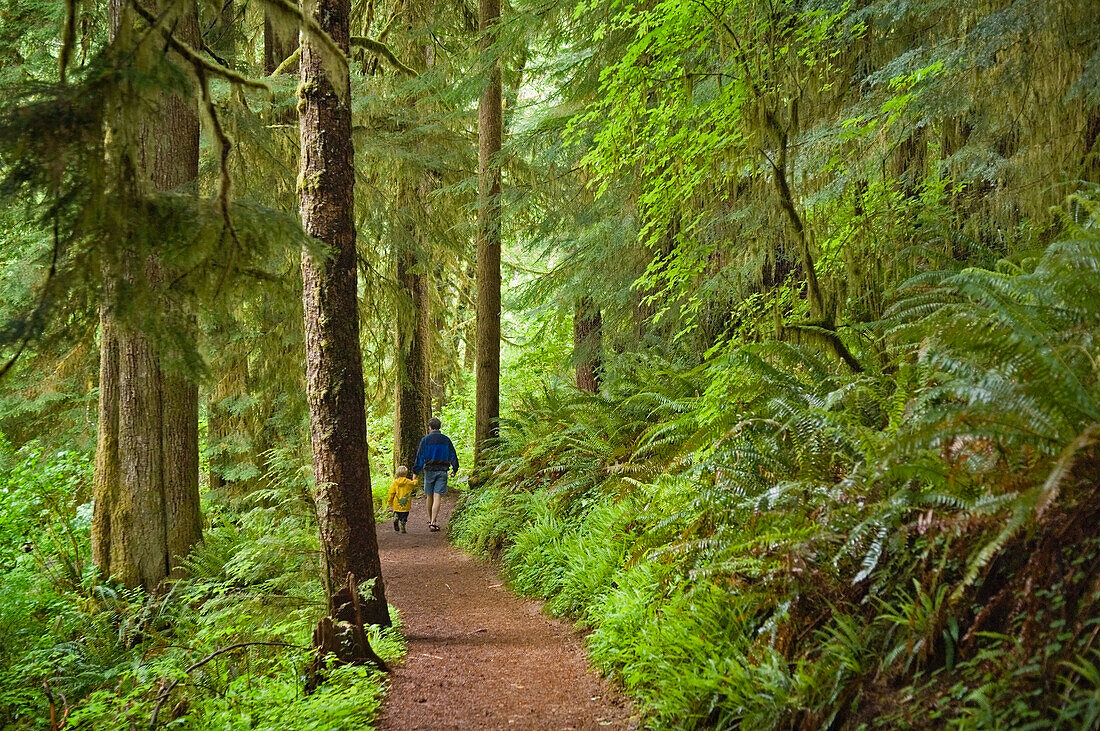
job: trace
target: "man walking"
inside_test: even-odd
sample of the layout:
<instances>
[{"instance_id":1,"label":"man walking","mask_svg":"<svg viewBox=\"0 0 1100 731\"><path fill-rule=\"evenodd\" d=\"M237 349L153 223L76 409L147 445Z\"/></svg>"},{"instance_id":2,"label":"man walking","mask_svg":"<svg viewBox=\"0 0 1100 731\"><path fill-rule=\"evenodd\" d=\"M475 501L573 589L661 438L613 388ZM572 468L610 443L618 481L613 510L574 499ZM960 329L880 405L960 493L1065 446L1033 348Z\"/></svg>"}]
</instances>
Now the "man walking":
<instances>
[{"instance_id":1,"label":"man walking","mask_svg":"<svg viewBox=\"0 0 1100 731\"><path fill-rule=\"evenodd\" d=\"M413 470L414 475L419 475L423 471L423 488L426 496L427 510L429 518L429 530L434 531L440 530L437 519L442 496L446 493L448 468L452 470L452 475L457 475L459 464L456 451L450 439L441 432L441 421L433 417L428 421L429 433L420 441Z\"/></svg>"}]
</instances>

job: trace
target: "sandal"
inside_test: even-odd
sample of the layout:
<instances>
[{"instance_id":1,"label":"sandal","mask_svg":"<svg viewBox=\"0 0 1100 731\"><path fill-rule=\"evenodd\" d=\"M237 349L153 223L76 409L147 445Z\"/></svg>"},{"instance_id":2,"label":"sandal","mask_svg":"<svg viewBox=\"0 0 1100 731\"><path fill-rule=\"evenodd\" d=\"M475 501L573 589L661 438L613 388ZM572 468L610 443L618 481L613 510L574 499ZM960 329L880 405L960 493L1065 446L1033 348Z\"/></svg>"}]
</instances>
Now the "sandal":
<instances>
[{"instance_id":1,"label":"sandal","mask_svg":"<svg viewBox=\"0 0 1100 731\"><path fill-rule=\"evenodd\" d=\"M436 524L435 525L434 523L429 525L429 530L433 532L435 532L440 531L440 527Z\"/></svg>"}]
</instances>

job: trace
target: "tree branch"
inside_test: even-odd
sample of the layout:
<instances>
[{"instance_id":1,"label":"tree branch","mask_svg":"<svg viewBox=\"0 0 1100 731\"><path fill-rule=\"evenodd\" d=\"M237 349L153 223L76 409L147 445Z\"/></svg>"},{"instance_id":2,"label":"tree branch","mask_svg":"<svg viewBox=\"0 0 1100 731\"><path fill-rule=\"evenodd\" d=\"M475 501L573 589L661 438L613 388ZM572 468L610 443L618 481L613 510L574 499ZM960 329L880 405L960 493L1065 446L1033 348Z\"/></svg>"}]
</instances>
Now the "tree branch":
<instances>
[{"instance_id":1,"label":"tree branch","mask_svg":"<svg viewBox=\"0 0 1100 731\"><path fill-rule=\"evenodd\" d=\"M399 61L392 51L385 43L362 36L352 36L350 40L352 46L363 48L376 54L384 58L396 69L410 76L417 76L416 71Z\"/></svg>"},{"instance_id":2,"label":"tree branch","mask_svg":"<svg viewBox=\"0 0 1100 731\"><path fill-rule=\"evenodd\" d=\"M325 46L333 53L338 56L346 67L348 63L346 54L332 38L320 25L317 20L302 10L299 5L291 0L266 0L267 4L281 11L298 18L301 24L301 30L306 34L306 39L319 41L321 45Z\"/></svg>"},{"instance_id":3,"label":"tree branch","mask_svg":"<svg viewBox=\"0 0 1100 731\"><path fill-rule=\"evenodd\" d=\"M180 40L168 29L164 28L159 20L139 3L134 3L130 6L155 30L162 36L168 46L178 53L196 68L242 86L264 91L270 91L269 87L262 81L250 78L217 63L207 60L197 51L188 44Z\"/></svg>"},{"instance_id":4,"label":"tree branch","mask_svg":"<svg viewBox=\"0 0 1100 731\"><path fill-rule=\"evenodd\" d=\"M291 67L299 62L302 50L302 46L300 44L291 55L281 63L279 65L269 76L269 78L275 77L287 73Z\"/></svg>"}]
</instances>

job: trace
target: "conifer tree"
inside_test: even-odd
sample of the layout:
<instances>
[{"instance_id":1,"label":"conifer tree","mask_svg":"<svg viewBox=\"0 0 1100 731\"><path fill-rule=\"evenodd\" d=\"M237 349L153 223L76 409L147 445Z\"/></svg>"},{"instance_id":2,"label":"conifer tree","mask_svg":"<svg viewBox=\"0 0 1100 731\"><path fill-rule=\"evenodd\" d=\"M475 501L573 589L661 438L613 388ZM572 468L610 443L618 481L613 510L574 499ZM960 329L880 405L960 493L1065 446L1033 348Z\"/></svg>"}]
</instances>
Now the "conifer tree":
<instances>
[{"instance_id":1,"label":"conifer tree","mask_svg":"<svg viewBox=\"0 0 1100 731\"><path fill-rule=\"evenodd\" d=\"M476 370L476 399L474 457L476 466L487 441L496 435L500 410L501 258L501 154L503 132L501 63L494 46L500 19L500 0L479 0L479 49L487 77L479 102L478 131L479 144L478 167L478 204L476 281L477 285L475 366Z\"/></svg>"},{"instance_id":2,"label":"conifer tree","mask_svg":"<svg viewBox=\"0 0 1100 731\"><path fill-rule=\"evenodd\" d=\"M582 297L577 303L573 319L574 349L577 389L595 394L599 389L601 364L600 352L602 348L602 320L599 306L589 297Z\"/></svg>"},{"instance_id":3,"label":"conifer tree","mask_svg":"<svg viewBox=\"0 0 1100 731\"><path fill-rule=\"evenodd\" d=\"M430 242L425 221L430 217L429 197L432 191L432 174L430 170L420 170L413 179L410 171L404 171L398 183L397 205L402 230L395 241L395 278L397 286L397 314L395 331L396 377L394 408L394 466L404 465L412 469L421 437L431 416L431 299L428 279ZM430 68L434 57L432 46L426 45L416 50L424 68ZM421 9L413 5L409 11L408 28L419 25ZM410 112L416 115L418 97L414 96L409 101Z\"/></svg>"},{"instance_id":4,"label":"conifer tree","mask_svg":"<svg viewBox=\"0 0 1100 731\"><path fill-rule=\"evenodd\" d=\"M193 321L163 285L168 276L154 253L144 260L120 255L105 264L105 297L101 312L100 432L97 450L92 541L94 558L101 569L128 585L154 589L201 538L198 486L198 389L179 357L148 333L135 318L118 316L131 305L123 297L148 290L160 316L184 338L192 337ZM198 174L199 128L192 101L178 94L161 92L154 112L143 111L132 98L119 98L109 132L114 179L120 201L140 206L142 191L173 191L191 183ZM138 14L128 0L111 1L112 41L121 49L135 42L134 57L150 67L168 62L154 34L137 32ZM193 1L143 9L181 42L196 43L198 36L197 7ZM137 241L150 233L131 228L127 231Z\"/></svg>"},{"instance_id":5,"label":"conifer tree","mask_svg":"<svg viewBox=\"0 0 1100 731\"><path fill-rule=\"evenodd\" d=\"M270 76L280 69L285 73L298 73L296 61L290 61L296 52L298 45L297 33L290 27L286 27L275 17L271 9L265 7L263 32L264 52L264 69L265 75ZM287 67L281 69L283 63L288 61Z\"/></svg>"},{"instance_id":6,"label":"conifer tree","mask_svg":"<svg viewBox=\"0 0 1100 731\"><path fill-rule=\"evenodd\" d=\"M399 309L396 327L395 350L397 357L396 391L394 405L394 452L395 466L402 465L412 468L420 440L431 414L430 361L431 313L428 283L423 264L414 251L398 250L396 254L396 278ZM399 184L399 206L406 208L415 205L411 181L402 179ZM417 227L412 223L410 232L416 242ZM424 189L423 184L416 192L421 193Z\"/></svg>"},{"instance_id":7,"label":"conifer tree","mask_svg":"<svg viewBox=\"0 0 1100 731\"><path fill-rule=\"evenodd\" d=\"M305 250L302 257L303 301L305 323L307 391L323 563L323 577L330 603L351 574L359 582L374 579L373 595L362 603L364 622L386 625L390 624L378 553L369 474L357 292L355 236L353 217L353 150L351 134L351 91L347 55L350 39L350 3L346 0L321 0L309 11L342 54L320 46L317 37L304 37L300 62L300 129L301 149L299 199L304 230L330 248L331 256L323 259Z\"/></svg>"}]
</instances>

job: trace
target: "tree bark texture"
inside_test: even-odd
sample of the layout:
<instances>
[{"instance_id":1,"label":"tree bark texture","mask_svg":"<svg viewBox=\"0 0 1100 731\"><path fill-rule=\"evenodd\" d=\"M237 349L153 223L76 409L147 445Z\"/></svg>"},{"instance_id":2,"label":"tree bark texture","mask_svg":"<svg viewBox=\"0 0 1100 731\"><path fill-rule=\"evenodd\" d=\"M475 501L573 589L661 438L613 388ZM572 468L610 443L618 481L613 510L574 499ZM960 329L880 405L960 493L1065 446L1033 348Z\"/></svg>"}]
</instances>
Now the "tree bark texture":
<instances>
[{"instance_id":1,"label":"tree bark texture","mask_svg":"<svg viewBox=\"0 0 1100 731\"><path fill-rule=\"evenodd\" d=\"M432 389L430 348L432 332L430 287L426 260L431 244L424 222L431 218L429 199L433 186L432 171L419 171L417 185L414 189L412 170L400 177L397 198L401 230L395 240L396 254L397 306L396 329L397 374L395 391L394 467L402 465L412 468L418 447L432 413ZM419 49L424 68L430 68L434 62L434 48L428 45ZM421 23L415 9L410 12L409 24ZM418 99L414 97L409 100L410 112L415 116Z\"/></svg>"},{"instance_id":2,"label":"tree bark texture","mask_svg":"<svg viewBox=\"0 0 1100 731\"><path fill-rule=\"evenodd\" d=\"M198 387L193 376L184 369L179 353L166 360L177 365L164 366L161 378L161 438L162 442L166 541L169 569L174 569L200 539L202 529L199 493L198 422ZM164 100L154 123L152 138L155 151L150 173L156 190L177 190L192 184L198 176L200 131L194 100L171 96ZM172 292L165 291L165 310L174 328L185 331L188 340L193 342L197 332L194 319L186 304L175 299ZM197 6L194 2L179 3L181 15L173 30L179 39L195 47L199 46L199 28Z\"/></svg>"},{"instance_id":3,"label":"tree bark texture","mask_svg":"<svg viewBox=\"0 0 1100 731\"><path fill-rule=\"evenodd\" d=\"M350 80L345 59L325 58L326 51L304 41L300 64L299 102L301 151L299 201L304 230L330 247L332 258L316 259L306 250L302 258L307 387L324 578L331 611L333 597L350 573L364 580L375 579L373 595L363 603L364 620L373 624L389 624L375 530L368 460L357 294L355 236L353 221L353 151L351 135ZM306 7L345 54L349 48L349 0L318 0Z\"/></svg>"},{"instance_id":4,"label":"tree bark texture","mask_svg":"<svg viewBox=\"0 0 1100 731\"><path fill-rule=\"evenodd\" d=\"M164 464L165 514L168 563L170 570L177 568L180 562L202 538L202 519L200 509L198 439L198 387L188 375L166 371L162 378L162 441Z\"/></svg>"},{"instance_id":5,"label":"tree bark texture","mask_svg":"<svg viewBox=\"0 0 1100 731\"><path fill-rule=\"evenodd\" d=\"M93 518L91 530L91 538L94 562L104 574L111 575L110 551L112 531L111 522L111 509L118 501L117 493L120 485L118 440L119 434L119 358L117 334L109 305L105 303L100 309L100 368L97 443L93 487Z\"/></svg>"},{"instance_id":6,"label":"tree bark texture","mask_svg":"<svg viewBox=\"0 0 1100 731\"><path fill-rule=\"evenodd\" d=\"M119 437L120 485L116 502L111 511L112 540L110 549L112 573L127 586L140 586L153 590L169 573L169 555L167 550L163 450L162 446L161 375L154 346L143 333L132 331L119 337Z\"/></svg>"},{"instance_id":7,"label":"tree bark texture","mask_svg":"<svg viewBox=\"0 0 1100 731\"><path fill-rule=\"evenodd\" d=\"M574 316L574 357L576 361L576 384L578 389L592 393L598 393L600 381L602 338L602 319L600 309L591 298L583 297L576 306Z\"/></svg>"},{"instance_id":8,"label":"tree bark texture","mask_svg":"<svg viewBox=\"0 0 1100 731\"><path fill-rule=\"evenodd\" d=\"M410 181L401 179L398 198L406 231L396 256L396 271L398 306L396 329L397 372L394 416L395 422L394 468L402 464L412 469L420 439L425 432L427 420L431 417L431 389L429 359L430 327L430 304L427 279L424 269L417 256L409 247L420 243L414 214L408 209L416 205Z\"/></svg>"},{"instance_id":9,"label":"tree bark texture","mask_svg":"<svg viewBox=\"0 0 1100 731\"><path fill-rule=\"evenodd\" d=\"M502 145L502 79L500 59L489 58L500 21L500 0L479 0L480 51L487 64L488 80L480 98L478 131L479 141L477 249L476 277L477 283L476 338L476 400L474 456L475 465L479 464L486 441L496 436L500 409L499 386L500 377L501 249L501 170L499 157Z\"/></svg>"},{"instance_id":10,"label":"tree bark texture","mask_svg":"<svg viewBox=\"0 0 1100 731\"><path fill-rule=\"evenodd\" d=\"M119 320L113 295L122 282L135 289L154 291L171 326L193 329L193 318L161 288L165 278L155 255L145 262L123 258L105 264L105 298L101 313L100 432L97 445L92 541L94 558L101 569L128 585L154 589L201 537L198 486L197 416L198 388L180 366L165 373L159 346L133 322ZM115 189L122 201L139 189L172 190L193 182L198 172L199 127L192 103L178 96L164 96L151 114L135 111L132 100L122 100L120 113L109 136L115 146L125 144L125 124L138 128L136 151L114 149L111 154L120 178ZM166 22L181 41L198 44L197 7L192 1L176 4ZM135 17L128 0L111 0L112 39L136 37L129 28ZM129 169L125 160L131 160L141 180L134 185L122 179ZM150 234L132 229L127 233L138 238ZM132 55L138 60L146 57L147 48ZM163 63L162 52L153 63Z\"/></svg>"}]
</instances>

